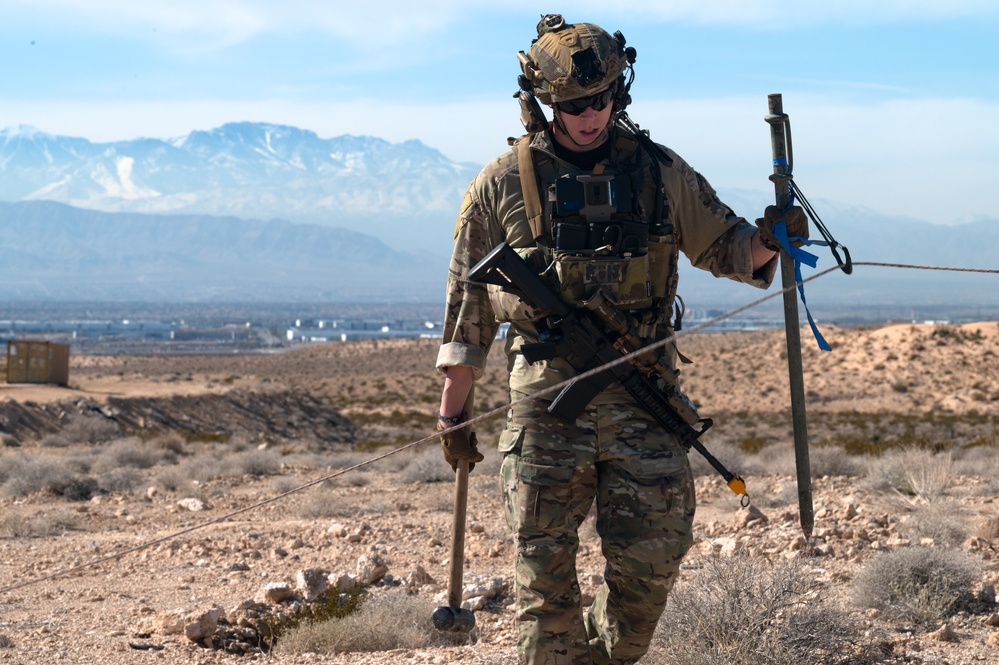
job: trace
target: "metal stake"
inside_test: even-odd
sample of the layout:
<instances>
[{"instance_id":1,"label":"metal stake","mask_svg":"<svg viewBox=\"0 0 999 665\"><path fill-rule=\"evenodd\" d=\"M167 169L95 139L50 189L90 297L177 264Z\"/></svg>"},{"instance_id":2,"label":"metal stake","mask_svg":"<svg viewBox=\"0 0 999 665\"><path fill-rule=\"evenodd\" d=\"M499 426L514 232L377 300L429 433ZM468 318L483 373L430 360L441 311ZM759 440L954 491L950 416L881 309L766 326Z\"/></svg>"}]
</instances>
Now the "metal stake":
<instances>
[{"instance_id":1,"label":"metal stake","mask_svg":"<svg viewBox=\"0 0 999 665\"><path fill-rule=\"evenodd\" d=\"M806 539L811 537L814 525L804 387L800 339L800 331L796 289L792 288L796 283L794 259L783 249L780 258L784 311L791 404L800 523ZM790 203L790 183L793 158L787 148L786 135L787 117L783 112L781 94L772 94L768 96L769 115L764 119L770 124L773 160L773 175L769 177L774 182L776 204L782 210L786 210Z\"/></svg>"}]
</instances>

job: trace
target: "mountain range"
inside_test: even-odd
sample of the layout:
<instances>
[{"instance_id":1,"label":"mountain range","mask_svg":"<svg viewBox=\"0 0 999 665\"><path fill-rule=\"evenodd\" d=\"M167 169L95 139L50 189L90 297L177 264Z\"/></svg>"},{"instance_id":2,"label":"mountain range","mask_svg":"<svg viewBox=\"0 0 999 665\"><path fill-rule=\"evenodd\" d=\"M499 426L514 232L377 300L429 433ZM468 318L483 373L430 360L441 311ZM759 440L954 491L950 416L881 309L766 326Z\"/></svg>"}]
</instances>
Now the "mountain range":
<instances>
[{"instance_id":1,"label":"mountain range","mask_svg":"<svg viewBox=\"0 0 999 665\"><path fill-rule=\"evenodd\" d=\"M463 190L479 167L452 161L416 140L394 145L378 138L343 136L324 140L308 130L261 123L235 123L173 140L146 139L96 144L80 138L58 137L25 127L0 131L0 201L0 288L6 299L21 301L294 301L361 300L434 302L442 297L454 218ZM999 251L999 220L990 217L958 226L942 226L821 199L814 204L834 236L850 249L853 260L971 268L996 268ZM806 286L813 310L830 303L845 308L905 303L916 305L948 304L999 306L996 276L860 267L851 276L836 273ZM695 308L732 305L761 297L758 292L686 267L681 267L681 295ZM768 193L719 189L723 199L748 218L768 204ZM812 248L821 257L818 270L833 265L826 249Z\"/></svg>"},{"instance_id":2,"label":"mountain range","mask_svg":"<svg viewBox=\"0 0 999 665\"><path fill-rule=\"evenodd\" d=\"M107 143L93 143L81 138L54 136L30 127L9 128L0 132L0 201L54 200L76 207L111 212L232 216L253 219L273 219L358 230L403 247L445 248L464 189L478 170L477 165L457 163L416 140L395 144L373 137L343 136L325 139L310 131L282 125L241 122L172 139L145 138Z\"/></svg>"},{"instance_id":3,"label":"mountain range","mask_svg":"<svg viewBox=\"0 0 999 665\"><path fill-rule=\"evenodd\" d=\"M86 210L48 201L0 203L0 289L7 300L200 302L393 300L397 302L427 302L443 293L447 259L395 250L374 237L344 229L277 221L262 221L202 215L154 215Z\"/></svg>"}]
</instances>

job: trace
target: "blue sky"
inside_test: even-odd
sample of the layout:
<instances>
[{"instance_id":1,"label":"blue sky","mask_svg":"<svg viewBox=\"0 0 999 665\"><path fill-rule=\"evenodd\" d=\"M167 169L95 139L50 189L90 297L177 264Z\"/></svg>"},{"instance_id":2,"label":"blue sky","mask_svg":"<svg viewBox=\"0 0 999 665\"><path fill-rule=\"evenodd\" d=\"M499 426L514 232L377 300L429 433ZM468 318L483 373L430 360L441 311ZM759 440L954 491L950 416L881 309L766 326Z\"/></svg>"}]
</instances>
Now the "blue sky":
<instances>
[{"instance_id":1,"label":"blue sky","mask_svg":"<svg viewBox=\"0 0 999 665\"><path fill-rule=\"evenodd\" d=\"M348 134L377 136L394 142L417 138L455 160L482 163L505 149L505 137L521 132L515 100L518 50L528 49L540 12L563 12L569 21L590 21L623 33L638 52L631 116L659 141L675 149L721 190L769 191L770 133L764 121L768 93L781 93L793 127L796 179L813 200L827 199L945 224L996 216L994 198L999 178L999 4L993 0L859 0L779 2L768 0L695 0L611 2L384 2L346 3L304 0L3 0L0 20L0 127L30 125L48 133L108 141L147 137L167 138L242 120L296 125L326 137Z\"/></svg>"}]
</instances>

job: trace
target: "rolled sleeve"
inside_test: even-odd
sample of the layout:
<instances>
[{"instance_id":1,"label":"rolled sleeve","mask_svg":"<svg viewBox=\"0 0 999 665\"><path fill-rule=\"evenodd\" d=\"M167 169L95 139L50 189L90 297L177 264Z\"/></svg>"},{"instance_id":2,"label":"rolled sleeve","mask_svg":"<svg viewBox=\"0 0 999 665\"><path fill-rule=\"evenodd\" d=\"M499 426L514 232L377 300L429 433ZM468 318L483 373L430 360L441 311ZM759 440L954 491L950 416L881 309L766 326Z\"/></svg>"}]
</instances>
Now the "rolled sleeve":
<instances>
[{"instance_id":1,"label":"rolled sleeve","mask_svg":"<svg viewBox=\"0 0 999 665\"><path fill-rule=\"evenodd\" d=\"M447 368L460 365L469 366L473 369L473 374L475 379L481 378L484 372L486 361L486 354L479 346L457 342L450 342L442 345L439 350L436 367L441 373L446 372Z\"/></svg>"},{"instance_id":2,"label":"rolled sleeve","mask_svg":"<svg viewBox=\"0 0 999 665\"><path fill-rule=\"evenodd\" d=\"M758 229L746 223L738 226L732 231L732 261L733 273L731 277L736 280L766 290L771 284L777 269L777 254L759 269L753 272L752 239Z\"/></svg>"}]
</instances>

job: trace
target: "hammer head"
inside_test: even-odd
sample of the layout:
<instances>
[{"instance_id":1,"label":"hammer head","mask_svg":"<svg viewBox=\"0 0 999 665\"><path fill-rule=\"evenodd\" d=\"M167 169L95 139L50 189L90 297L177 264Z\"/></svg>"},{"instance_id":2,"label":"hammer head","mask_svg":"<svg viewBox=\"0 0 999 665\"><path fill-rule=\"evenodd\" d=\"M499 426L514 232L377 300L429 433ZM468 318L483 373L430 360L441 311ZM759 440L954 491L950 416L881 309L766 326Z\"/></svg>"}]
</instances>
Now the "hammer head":
<instances>
[{"instance_id":1,"label":"hammer head","mask_svg":"<svg viewBox=\"0 0 999 665\"><path fill-rule=\"evenodd\" d=\"M470 633L475 626L475 621L474 614L469 610L462 608L455 608L447 606L440 606L433 613L431 618L433 624L436 629L442 632L461 633Z\"/></svg>"}]
</instances>

